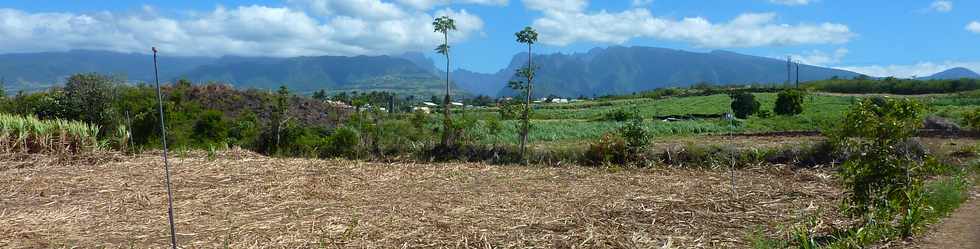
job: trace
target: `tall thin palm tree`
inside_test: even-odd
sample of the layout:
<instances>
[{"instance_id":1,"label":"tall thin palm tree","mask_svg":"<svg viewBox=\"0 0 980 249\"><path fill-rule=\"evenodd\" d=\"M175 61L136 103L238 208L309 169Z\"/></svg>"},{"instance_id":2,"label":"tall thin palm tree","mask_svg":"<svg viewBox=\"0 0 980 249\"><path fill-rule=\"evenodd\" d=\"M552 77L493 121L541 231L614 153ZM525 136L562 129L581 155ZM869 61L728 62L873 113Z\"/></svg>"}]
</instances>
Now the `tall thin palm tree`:
<instances>
[{"instance_id":1,"label":"tall thin palm tree","mask_svg":"<svg viewBox=\"0 0 980 249\"><path fill-rule=\"evenodd\" d=\"M530 126L529 120L532 90L532 82L534 75L534 68L532 62L532 46L538 39L538 33L533 28L528 26L515 34L519 43L526 44L528 49L528 65L524 74L527 80L525 90L526 99L523 116L523 125L521 135L521 149L522 159L523 157L527 163L527 143Z\"/></svg>"},{"instance_id":2,"label":"tall thin palm tree","mask_svg":"<svg viewBox=\"0 0 980 249\"><path fill-rule=\"evenodd\" d=\"M446 91L444 101L444 128L442 136L442 145L447 146L451 145L453 140L452 135L455 132L452 126L452 122L450 114L451 103L450 80L450 47L448 41L448 32L456 30L455 21L446 15L435 19L433 25L435 29L434 32L438 32L444 34L444 43L438 46L435 50L436 52L445 56L447 65L446 70Z\"/></svg>"}]
</instances>

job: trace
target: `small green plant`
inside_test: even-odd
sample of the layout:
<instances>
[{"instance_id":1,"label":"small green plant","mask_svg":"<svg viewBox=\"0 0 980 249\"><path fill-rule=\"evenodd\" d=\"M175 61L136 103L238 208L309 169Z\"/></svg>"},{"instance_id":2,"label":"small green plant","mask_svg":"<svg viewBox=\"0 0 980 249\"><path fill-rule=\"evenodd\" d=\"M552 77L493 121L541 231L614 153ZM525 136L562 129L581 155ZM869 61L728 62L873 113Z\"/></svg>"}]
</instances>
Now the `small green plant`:
<instances>
[{"instance_id":1,"label":"small green plant","mask_svg":"<svg viewBox=\"0 0 980 249\"><path fill-rule=\"evenodd\" d=\"M215 145L213 144L208 144L207 153L207 159L210 161L214 161L217 157L217 150Z\"/></svg>"},{"instance_id":2,"label":"small green plant","mask_svg":"<svg viewBox=\"0 0 980 249\"><path fill-rule=\"evenodd\" d=\"M980 132L980 108L975 108L975 109L971 111L964 114L965 124L968 127L975 131L976 131Z\"/></svg>"},{"instance_id":3,"label":"small green plant","mask_svg":"<svg viewBox=\"0 0 980 249\"><path fill-rule=\"evenodd\" d=\"M755 100L755 96L753 94L745 92L739 92L735 93L731 93L730 96L732 100L731 104L731 108L737 118L745 119L754 114L758 113L761 105L758 101Z\"/></svg>"},{"instance_id":4,"label":"small green plant","mask_svg":"<svg viewBox=\"0 0 980 249\"><path fill-rule=\"evenodd\" d=\"M805 95L803 91L792 89L782 91L778 94L777 98L773 112L779 115L791 116L800 114L804 111L803 106Z\"/></svg>"},{"instance_id":5,"label":"small green plant","mask_svg":"<svg viewBox=\"0 0 980 249\"><path fill-rule=\"evenodd\" d=\"M591 144L585 154L585 158L590 164L597 165L620 164L626 164L628 152L627 151L626 141L620 136L614 133L606 133L597 141Z\"/></svg>"},{"instance_id":6,"label":"small green plant","mask_svg":"<svg viewBox=\"0 0 980 249\"><path fill-rule=\"evenodd\" d=\"M638 161L643 159L639 158L643 155L643 153L650 143L650 137L649 133L643 125L643 120L640 118L635 118L621 127L617 131L619 136L624 140L626 148L626 159L632 161Z\"/></svg>"}]
</instances>

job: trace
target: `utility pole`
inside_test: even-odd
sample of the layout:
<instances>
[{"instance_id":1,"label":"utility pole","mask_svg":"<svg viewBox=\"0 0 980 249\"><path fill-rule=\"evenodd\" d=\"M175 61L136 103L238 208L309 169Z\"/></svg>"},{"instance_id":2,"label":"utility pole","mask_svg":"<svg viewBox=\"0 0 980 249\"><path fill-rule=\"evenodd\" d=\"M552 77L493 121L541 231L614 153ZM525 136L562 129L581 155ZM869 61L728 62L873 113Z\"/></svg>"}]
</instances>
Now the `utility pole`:
<instances>
[{"instance_id":1,"label":"utility pole","mask_svg":"<svg viewBox=\"0 0 980 249\"><path fill-rule=\"evenodd\" d=\"M163 148L163 155L165 167L166 185L168 197L168 219L169 221L172 249L178 249L177 245L174 219L173 202L173 198L170 175L170 168L168 160L168 151L166 135L165 117L163 108L162 95L159 81L157 59L157 50L154 46L152 49L153 53L153 57L155 78L158 101L158 105L161 125L161 137Z\"/></svg>"},{"instance_id":2,"label":"utility pole","mask_svg":"<svg viewBox=\"0 0 980 249\"><path fill-rule=\"evenodd\" d=\"M788 56L787 61L787 79L786 83L787 85L791 83L792 82L791 78L792 64L792 57L790 56Z\"/></svg>"},{"instance_id":3,"label":"utility pole","mask_svg":"<svg viewBox=\"0 0 980 249\"><path fill-rule=\"evenodd\" d=\"M796 62L796 86L797 90L799 88L800 78L800 63L798 62Z\"/></svg>"}]
</instances>

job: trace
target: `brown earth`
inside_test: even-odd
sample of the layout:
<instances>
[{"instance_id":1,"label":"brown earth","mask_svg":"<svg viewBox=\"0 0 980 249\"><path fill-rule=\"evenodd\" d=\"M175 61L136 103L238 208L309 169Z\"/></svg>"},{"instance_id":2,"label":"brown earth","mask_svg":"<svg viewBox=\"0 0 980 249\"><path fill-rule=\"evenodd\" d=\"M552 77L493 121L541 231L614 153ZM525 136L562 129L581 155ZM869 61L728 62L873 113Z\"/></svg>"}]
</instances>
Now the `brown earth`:
<instances>
[{"instance_id":1,"label":"brown earth","mask_svg":"<svg viewBox=\"0 0 980 249\"><path fill-rule=\"evenodd\" d=\"M971 249L980 248L980 189L974 189L972 192L972 198L961 206L950 216L944 219L942 223L934 227L932 232L930 232L922 242L918 243L917 247L921 248L966 249Z\"/></svg>"}]
</instances>

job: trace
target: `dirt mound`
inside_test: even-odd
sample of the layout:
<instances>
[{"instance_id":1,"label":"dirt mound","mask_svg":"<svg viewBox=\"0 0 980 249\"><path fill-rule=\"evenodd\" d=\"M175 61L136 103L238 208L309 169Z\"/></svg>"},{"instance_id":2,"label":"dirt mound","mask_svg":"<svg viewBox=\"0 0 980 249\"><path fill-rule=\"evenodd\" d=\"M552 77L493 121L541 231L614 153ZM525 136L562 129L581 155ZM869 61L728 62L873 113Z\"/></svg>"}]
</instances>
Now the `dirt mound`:
<instances>
[{"instance_id":1,"label":"dirt mound","mask_svg":"<svg viewBox=\"0 0 980 249\"><path fill-rule=\"evenodd\" d=\"M944 118L935 116L930 116L924 119L924 129L944 131L947 132L958 132L962 130L959 125L954 122Z\"/></svg>"}]
</instances>

